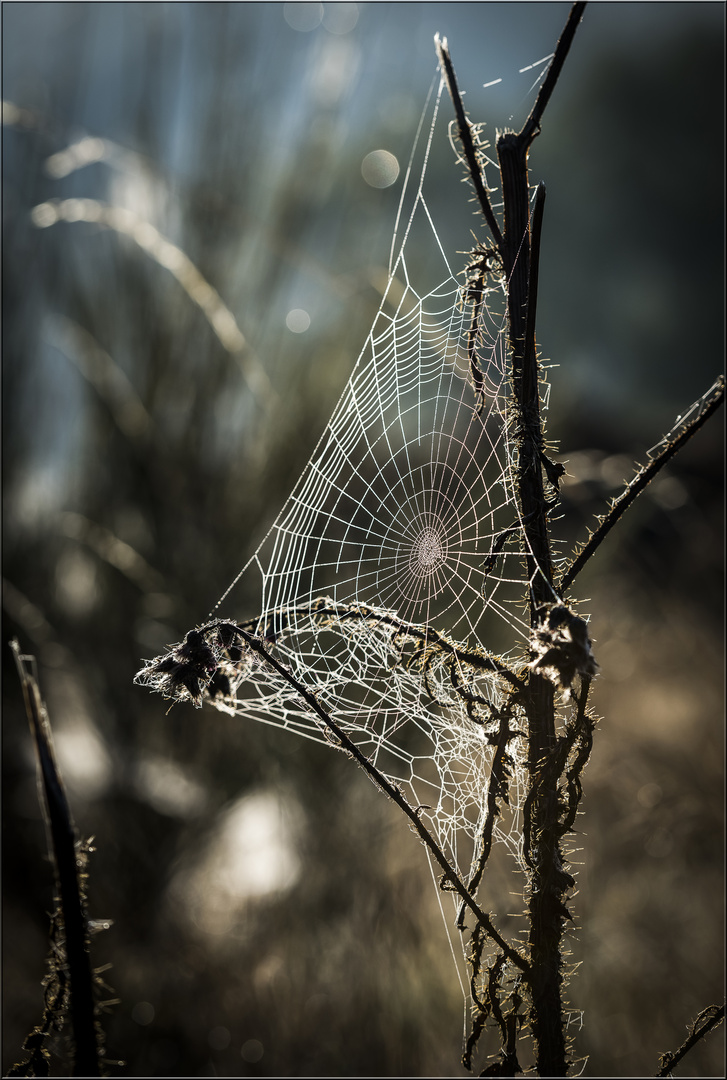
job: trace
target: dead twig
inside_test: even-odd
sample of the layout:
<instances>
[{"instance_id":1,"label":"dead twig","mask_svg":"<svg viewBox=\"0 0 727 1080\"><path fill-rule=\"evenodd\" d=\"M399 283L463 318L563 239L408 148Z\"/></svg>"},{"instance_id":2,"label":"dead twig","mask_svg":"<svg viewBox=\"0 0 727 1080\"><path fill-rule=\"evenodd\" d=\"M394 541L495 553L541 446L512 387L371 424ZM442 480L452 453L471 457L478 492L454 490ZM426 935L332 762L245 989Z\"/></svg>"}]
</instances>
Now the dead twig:
<instances>
[{"instance_id":1,"label":"dead twig","mask_svg":"<svg viewBox=\"0 0 727 1080\"><path fill-rule=\"evenodd\" d=\"M655 1076L660 1077L667 1076L673 1069L695 1045L724 1020L725 1014L725 1004L719 1005L711 1005L701 1011L690 1028L688 1037L676 1051L662 1054L660 1060L660 1067Z\"/></svg>"},{"instance_id":2,"label":"dead twig","mask_svg":"<svg viewBox=\"0 0 727 1080\"><path fill-rule=\"evenodd\" d=\"M23 655L16 639L10 643L21 683L25 705L37 756L44 814L49 834L49 844L56 872L59 902L57 940L62 942L63 959L53 960L64 968L67 974L69 1006L75 1051L73 1076L101 1076L99 1033L96 1025L93 980L88 944L89 938L85 904L80 876L83 872L83 854L79 844L62 781L56 765L49 719L35 676L27 668L34 658ZM61 1008L65 1003L65 994L61 994L57 1001Z\"/></svg>"}]
</instances>

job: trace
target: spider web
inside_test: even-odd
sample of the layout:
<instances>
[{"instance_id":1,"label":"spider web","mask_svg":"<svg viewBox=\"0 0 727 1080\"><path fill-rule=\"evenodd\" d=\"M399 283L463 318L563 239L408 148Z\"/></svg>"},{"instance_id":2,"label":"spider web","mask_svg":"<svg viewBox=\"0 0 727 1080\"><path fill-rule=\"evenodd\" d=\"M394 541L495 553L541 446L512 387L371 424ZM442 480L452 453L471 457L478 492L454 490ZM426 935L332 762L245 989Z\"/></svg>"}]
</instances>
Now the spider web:
<instances>
[{"instance_id":1,"label":"spider web","mask_svg":"<svg viewBox=\"0 0 727 1080\"><path fill-rule=\"evenodd\" d=\"M448 138L438 118L442 84L423 115L407 175L394 238L388 282L379 311L349 381L306 467L263 542L215 607L213 616L230 617L260 638L299 684L304 685L365 755L420 811L453 866L466 877L486 817L498 711L511 687L502 669L521 662L529 633L525 547L513 481L514 448L505 417L509 388L506 366L506 280L491 273L473 334L473 300L451 267L461 268L462 254L448 258L430 214L426 190L427 164L435 137ZM247 651L226 651L224 691L204 696L219 710L277 726L315 740L331 741L328 732L291 683ZM515 732L508 745L510 804L495 818L494 833L518 857L520 789L518 746L524 743ZM254 619L239 609L238 595L258 596Z\"/></svg>"}]
</instances>

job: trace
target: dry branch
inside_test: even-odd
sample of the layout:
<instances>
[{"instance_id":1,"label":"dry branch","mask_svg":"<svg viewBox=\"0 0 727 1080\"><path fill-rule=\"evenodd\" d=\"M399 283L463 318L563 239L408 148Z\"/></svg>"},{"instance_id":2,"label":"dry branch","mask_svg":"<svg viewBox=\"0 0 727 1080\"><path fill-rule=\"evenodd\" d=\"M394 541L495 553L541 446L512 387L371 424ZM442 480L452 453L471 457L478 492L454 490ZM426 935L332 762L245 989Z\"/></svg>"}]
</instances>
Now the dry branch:
<instances>
[{"instance_id":1,"label":"dry branch","mask_svg":"<svg viewBox=\"0 0 727 1080\"><path fill-rule=\"evenodd\" d=\"M83 890L80 879L83 869L83 859L63 784L56 765L51 731L46 708L35 677L27 668L33 658L22 655L18 641L11 641L11 646L22 687L25 706L37 755L44 815L49 835L49 844L56 874L59 904L56 916L56 949L52 963L64 971L67 978L69 1005L75 1050L73 1076L100 1076L100 1032L96 1025L93 979L89 951L89 934ZM65 995L61 995L57 1007L62 1010Z\"/></svg>"}]
</instances>

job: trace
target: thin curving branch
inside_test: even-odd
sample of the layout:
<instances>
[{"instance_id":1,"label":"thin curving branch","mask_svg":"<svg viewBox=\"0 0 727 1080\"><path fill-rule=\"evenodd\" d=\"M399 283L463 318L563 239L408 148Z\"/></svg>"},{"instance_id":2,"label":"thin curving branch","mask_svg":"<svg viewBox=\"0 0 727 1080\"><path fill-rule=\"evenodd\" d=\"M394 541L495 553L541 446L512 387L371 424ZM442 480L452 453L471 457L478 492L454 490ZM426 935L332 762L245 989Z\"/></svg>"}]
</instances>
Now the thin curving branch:
<instances>
[{"instance_id":1,"label":"thin curving branch","mask_svg":"<svg viewBox=\"0 0 727 1080\"><path fill-rule=\"evenodd\" d=\"M514 695L510 694L503 706L497 712L499 721L497 734L493 739L496 748L491 767L487 798L487 813L479 836L479 850L474 860L467 883L467 890L475 896L481 880L491 851L494 827L500 812L500 801L508 801L508 784L511 763L508 757L508 745L514 733L510 726L514 704ZM464 930L465 905L461 904L456 925L459 930Z\"/></svg>"},{"instance_id":2,"label":"thin curving branch","mask_svg":"<svg viewBox=\"0 0 727 1080\"><path fill-rule=\"evenodd\" d=\"M541 119L558 79L586 6L585 2L574 3L570 11L566 25L557 44L555 51L539 93L530 114L521 131L520 136L529 144L539 132Z\"/></svg>"},{"instance_id":3,"label":"thin curving branch","mask_svg":"<svg viewBox=\"0 0 727 1080\"><path fill-rule=\"evenodd\" d=\"M480 647L472 647L453 640L443 633L425 624L412 623L399 617L396 613L362 605L341 604L328 597L319 597L310 603L274 609L268 613L264 633L273 632L278 618L284 630L293 617L302 616L321 626L332 625L338 622L362 622L394 630L396 635L410 638L426 646L428 650L441 652L458 662L480 671L492 672L506 680L516 689L525 687L525 679L499 658L488 653ZM235 625L253 634L259 628L260 618L254 618Z\"/></svg>"},{"instance_id":4,"label":"thin curving branch","mask_svg":"<svg viewBox=\"0 0 727 1080\"><path fill-rule=\"evenodd\" d=\"M608 534L629 507L664 466L693 436L713 414L724 401L725 377L721 374L702 399L704 408L685 426L677 437L666 442L662 450L647 466L643 466L613 503L608 513L603 516L585 544L559 581L557 588L560 595L564 595L573 582Z\"/></svg>"},{"instance_id":5,"label":"thin curving branch","mask_svg":"<svg viewBox=\"0 0 727 1080\"><path fill-rule=\"evenodd\" d=\"M655 1076L662 1077L669 1075L675 1067L692 1048L712 1030L718 1026L725 1018L725 1003L720 1006L712 1005L702 1010L691 1026L687 1040L675 1051L662 1054L660 1060L660 1067Z\"/></svg>"},{"instance_id":6,"label":"thin curving branch","mask_svg":"<svg viewBox=\"0 0 727 1080\"><path fill-rule=\"evenodd\" d=\"M503 240L499 225L492 209L488 193L483 181L469 122L466 115L458 87L449 52L446 38L441 39L437 33L435 37L435 46L446 84L455 109L459 136L465 155L470 175L484 216L497 247L501 248Z\"/></svg>"}]
</instances>

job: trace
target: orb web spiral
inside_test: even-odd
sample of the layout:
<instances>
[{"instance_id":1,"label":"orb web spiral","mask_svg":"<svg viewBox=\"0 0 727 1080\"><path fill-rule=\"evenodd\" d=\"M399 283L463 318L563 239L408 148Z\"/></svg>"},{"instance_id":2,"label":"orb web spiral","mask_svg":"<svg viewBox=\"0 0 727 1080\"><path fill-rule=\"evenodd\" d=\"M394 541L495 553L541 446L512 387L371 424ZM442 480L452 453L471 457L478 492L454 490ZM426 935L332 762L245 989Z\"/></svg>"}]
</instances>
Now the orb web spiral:
<instances>
[{"instance_id":1,"label":"orb web spiral","mask_svg":"<svg viewBox=\"0 0 727 1080\"><path fill-rule=\"evenodd\" d=\"M492 720L509 690L488 655L505 652L496 635L504 631L510 650L529 638L525 544L513 482L513 450L504 418L507 400L505 283L496 280L480 300L477 337L472 334L472 302L450 267L425 198L426 161L437 127L438 95L429 127L425 128L421 169L410 166L409 209L401 212L402 237L379 312L349 381L312 456L261 545L212 612L246 627L269 643L281 665L318 700L372 763L422 810L453 866L466 873L487 798L493 751ZM226 668L225 689L211 700L216 708L325 742L331 737L289 681L273 670L244 656ZM494 834L517 854L517 800L494 824ZM517 786L518 739L515 734L507 748Z\"/></svg>"}]
</instances>

